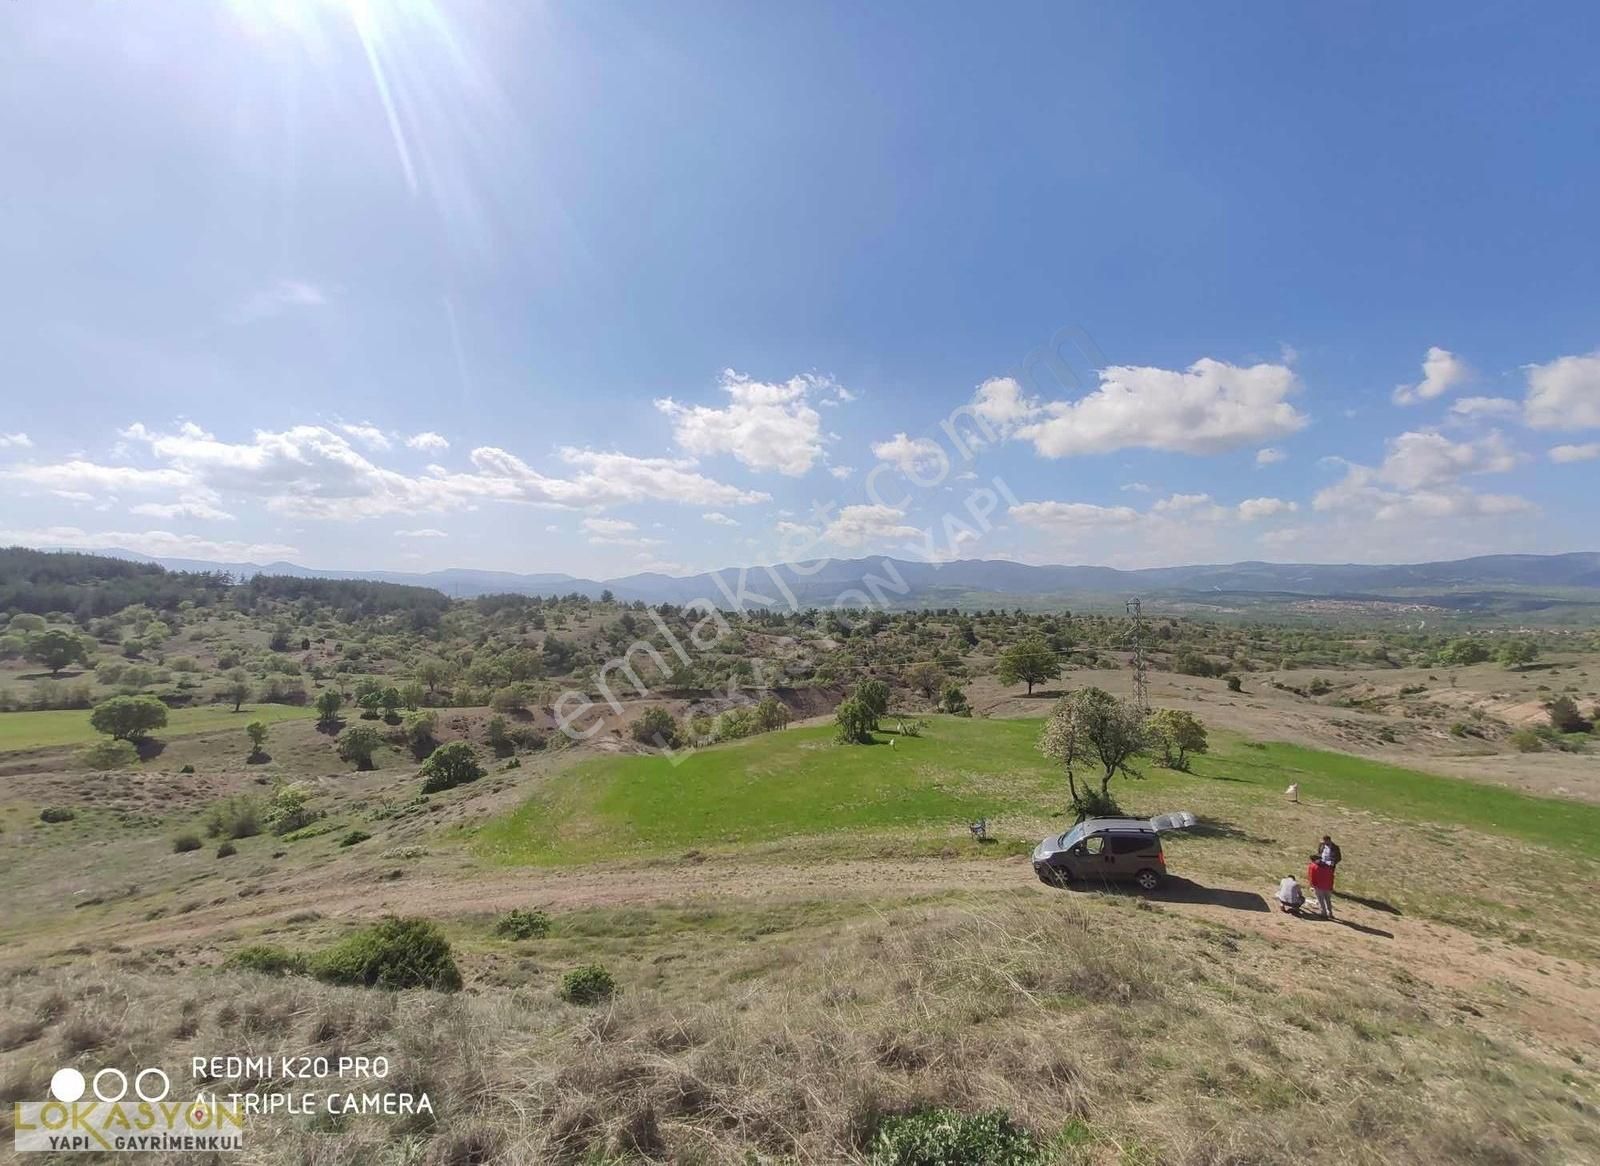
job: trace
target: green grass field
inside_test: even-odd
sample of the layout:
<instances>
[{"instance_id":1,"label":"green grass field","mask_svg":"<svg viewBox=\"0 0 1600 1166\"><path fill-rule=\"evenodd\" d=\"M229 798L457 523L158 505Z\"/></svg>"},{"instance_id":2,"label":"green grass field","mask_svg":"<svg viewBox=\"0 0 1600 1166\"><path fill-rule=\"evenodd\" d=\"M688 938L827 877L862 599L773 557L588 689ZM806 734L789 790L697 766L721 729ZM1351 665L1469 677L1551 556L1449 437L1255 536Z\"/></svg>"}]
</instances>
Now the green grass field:
<instances>
[{"instance_id":1,"label":"green grass field","mask_svg":"<svg viewBox=\"0 0 1600 1166\"><path fill-rule=\"evenodd\" d=\"M676 765L661 757L638 755L592 759L554 777L522 806L482 827L475 840L477 851L494 861L544 865L679 852L688 848L757 844L851 832L895 832L932 827L943 836L972 818L1010 816L1039 821L1061 814L1066 797L1060 770L1035 752L1040 721L934 717L923 736L861 748L835 745L831 725L794 729L689 753ZM1399 819L1484 830L1590 857L1600 856L1600 806L1524 795L1506 788L1425 774L1355 757L1283 744L1257 744L1219 733L1212 754L1196 759L1192 775L1146 765L1142 781L1118 780L1113 789L1130 812L1238 807L1241 802L1279 800L1290 781L1300 781L1304 797Z\"/></svg>"},{"instance_id":2,"label":"green grass field","mask_svg":"<svg viewBox=\"0 0 1600 1166\"><path fill-rule=\"evenodd\" d=\"M27 749L88 744L103 737L90 727L90 712L86 710L52 710L48 711L0 713L0 753ZM167 726L151 735L161 739L234 728L242 729L249 722L259 720L269 724L288 720L308 718L315 715L314 709L288 705L261 704L246 706L236 714L229 705L171 709Z\"/></svg>"}]
</instances>

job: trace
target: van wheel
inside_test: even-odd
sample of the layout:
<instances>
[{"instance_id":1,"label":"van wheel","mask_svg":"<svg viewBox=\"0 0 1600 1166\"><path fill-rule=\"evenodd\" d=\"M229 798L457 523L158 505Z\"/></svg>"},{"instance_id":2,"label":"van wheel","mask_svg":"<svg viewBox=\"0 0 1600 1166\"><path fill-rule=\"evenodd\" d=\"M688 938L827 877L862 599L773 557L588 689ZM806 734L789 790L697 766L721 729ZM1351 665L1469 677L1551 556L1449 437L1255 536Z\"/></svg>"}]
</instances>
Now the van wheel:
<instances>
[{"instance_id":1,"label":"van wheel","mask_svg":"<svg viewBox=\"0 0 1600 1166\"><path fill-rule=\"evenodd\" d=\"M1161 876L1156 870L1148 868L1139 871L1135 877L1136 885L1143 891L1154 891L1160 886Z\"/></svg>"}]
</instances>

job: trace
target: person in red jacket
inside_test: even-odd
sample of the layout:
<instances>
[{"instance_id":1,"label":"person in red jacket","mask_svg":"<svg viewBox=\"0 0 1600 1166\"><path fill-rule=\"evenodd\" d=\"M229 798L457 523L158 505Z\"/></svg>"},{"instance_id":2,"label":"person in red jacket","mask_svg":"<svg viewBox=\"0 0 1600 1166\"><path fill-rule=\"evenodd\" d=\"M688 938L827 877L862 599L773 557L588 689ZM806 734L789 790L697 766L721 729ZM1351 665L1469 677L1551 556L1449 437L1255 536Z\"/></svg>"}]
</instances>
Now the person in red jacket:
<instances>
[{"instance_id":1,"label":"person in red jacket","mask_svg":"<svg viewBox=\"0 0 1600 1166\"><path fill-rule=\"evenodd\" d=\"M1333 920L1331 894L1334 883L1334 866L1319 861L1318 855L1311 855L1307 870L1307 880L1313 889L1322 918Z\"/></svg>"}]
</instances>

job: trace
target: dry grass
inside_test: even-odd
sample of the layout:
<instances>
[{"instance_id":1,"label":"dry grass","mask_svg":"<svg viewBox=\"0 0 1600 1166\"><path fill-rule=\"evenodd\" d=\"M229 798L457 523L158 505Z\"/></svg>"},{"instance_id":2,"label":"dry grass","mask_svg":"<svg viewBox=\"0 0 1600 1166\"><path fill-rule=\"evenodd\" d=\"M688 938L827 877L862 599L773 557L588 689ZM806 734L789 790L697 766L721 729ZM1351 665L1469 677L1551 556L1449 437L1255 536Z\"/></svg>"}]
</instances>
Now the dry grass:
<instances>
[{"instance_id":1,"label":"dry grass","mask_svg":"<svg viewBox=\"0 0 1600 1166\"><path fill-rule=\"evenodd\" d=\"M654 961L679 953L677 980L703 986L699 998L639 986L647 977L623 972L624 995L601 1009L559 1003L552 974L448 997L419 991L394 995L244 974L125 970L97 961L14 975L0 992L0 1011L42 1023L0 1058L7 1097L37 1097L72 1046L89 1049L79 1061L183 1066L191 1053L386 1053L396 1064L389 1088L429 1091L438 1119L285 1119L251 1130L246 1162L664 1162L857 1161L880 1116L936 1103L969 1110L1001 1106L1048 1141L1062 1163L1568 1163L1600 1160L1595 1072L1574 1060L1563 1067L1535 1057L1489 1026L1469 1027L1447 993L1340 956L1309 969L1269 939L1119 897L1001 895L887 913L747 945L677 950L670 935L656 942Z\"/></svg>"}]
</instances>

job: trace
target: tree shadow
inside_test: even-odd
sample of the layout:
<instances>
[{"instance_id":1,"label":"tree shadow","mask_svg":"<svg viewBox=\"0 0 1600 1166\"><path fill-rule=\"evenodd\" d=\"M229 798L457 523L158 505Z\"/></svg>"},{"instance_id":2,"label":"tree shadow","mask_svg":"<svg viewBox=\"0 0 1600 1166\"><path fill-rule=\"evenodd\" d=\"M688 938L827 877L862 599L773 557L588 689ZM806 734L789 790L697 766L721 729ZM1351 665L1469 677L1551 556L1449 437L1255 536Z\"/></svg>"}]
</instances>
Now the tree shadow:
<instances>
[{"instance_id":1,"label":"tree shadow","mask_svg":"<svg viewBox=\"0 0 1600 1166\"><path fill-rule=\"evenodd\" d=\"M1220 819L1202 819L1195 825L1182 832L1191 836L1206 838L1218 838L1241 841L1254 845L1278 845L1278 839L1254 834L1229 821Z\"/></svg>"},{"instance_id":2,"label":"tree shadow","mask_svg":"<svg viewBox=\"0 0 1600 1166\"><path fill-rule=\"evenodd\" d=\"M326 735L334 736L341 732L346 725L346 721L341 717L336 717L330 720L319 720L315 726L317 731Z\"/></svg>"},{"instance_id":3,"label":"tree shadow","mask_svg":"<svg viewBox=\"0 0 1600 1166\"><path fill-rule=\"evenodd\" d=\"M1040 689L1030 693L1019 694L1022 699L1035 699L1058 698L1065 696L1068 690L1062 689Z\"/></svg>"},{"instance_id":4,"label":"tree shadow","mask_svg":"<svg viewBox=\"0 0 1600 1166\"><path fill-rule=\"evenodd\" d=\"M271 754L263 750L254 750L247 755L246 762L250 765L259 765L269 763L272 759Z\"/></svg>"},{"instance_id":5,"label":"tree shadow","mask_svg":"<svg viewBox=\"0 0 1600 1166\"><path fill-rule=\"evenodd\" d=\"M1368 898L1342 891L1338 891L1339 898L1350 901L1380 912L1397 916L1403 915L1402 910L1385 900Z\"/></svg>"},{"instance_id":6,"label":"tree shadow","mask_svg":"<svg viewBox=\"0 0 1600 1166\"><path fill-rule=\"evenodd\" d=\"M133 743L141 762L147 762L161 755L166 747L166 743L160 739L145 737Z\"/></svg>"}]
</instances>

